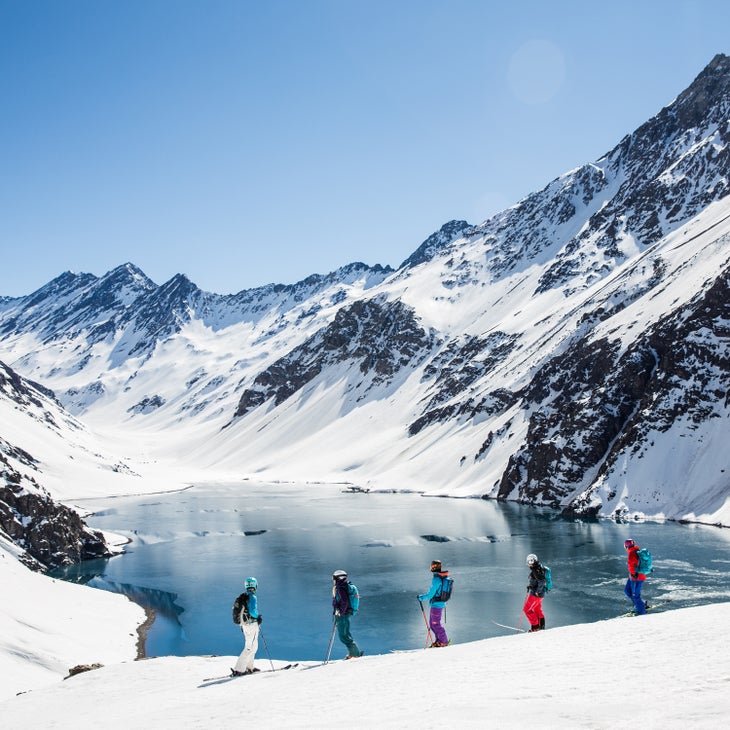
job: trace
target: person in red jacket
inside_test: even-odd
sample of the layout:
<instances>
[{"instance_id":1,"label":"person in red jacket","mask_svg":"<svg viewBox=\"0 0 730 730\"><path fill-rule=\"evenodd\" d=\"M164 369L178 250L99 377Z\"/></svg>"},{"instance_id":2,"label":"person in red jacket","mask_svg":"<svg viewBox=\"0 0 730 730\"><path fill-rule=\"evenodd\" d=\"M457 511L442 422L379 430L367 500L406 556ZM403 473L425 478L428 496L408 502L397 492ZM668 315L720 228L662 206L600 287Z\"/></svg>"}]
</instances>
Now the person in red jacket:
<instances>
[{"instance_id":1,"label":"person in red jacket","mask_svg":"<svg viewBox=\"0 0 730 730\"><path fill-rule=\"evenodd\" d=\"M646 602L641 598L641 593L643 582L647 577L643 574L638 572L638 555L639 547L633 539L626 539L624 545L628 559L627 563L629 576L624 589L624 593L634 604L636 615L642 615L646 613Z\"/></svg>"}]
</instances>

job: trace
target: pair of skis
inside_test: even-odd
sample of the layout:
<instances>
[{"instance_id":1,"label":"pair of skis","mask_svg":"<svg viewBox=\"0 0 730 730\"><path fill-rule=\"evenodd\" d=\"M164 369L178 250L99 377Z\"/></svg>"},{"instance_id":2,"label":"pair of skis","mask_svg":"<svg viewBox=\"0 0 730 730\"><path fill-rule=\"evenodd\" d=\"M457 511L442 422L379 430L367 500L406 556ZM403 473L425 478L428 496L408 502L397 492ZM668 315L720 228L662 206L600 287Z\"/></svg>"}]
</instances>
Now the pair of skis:
<instances>
[{"instance_id":1,"label":"pair of skis","mask_svg":"<svg viewBox=\"0 0 730 730\"><path fill-rule=\"evenodd\" d=\"M262 670L256 670L252 672L244 674L232 674L206 678L201 681L205 683L216 684L240 678L241 677L252 676L255 674L271 673L290 669L299 666L299 662L295 663L291 663L276 669Z\"/></svg>"},{"instance_id":2,"label":"pair of skis","mask_svg":"<svg viewBox=\"0 0 730 730\"><path fill-rule=\"evenodd\" d=\"M647 612L653 611L671 602L669 599L653 604L647 604L646 609ZM636 616L637 614L635 609L633 609L626 613L620 615L619 617L627 617Z\"/></svg>"}]
</instances>

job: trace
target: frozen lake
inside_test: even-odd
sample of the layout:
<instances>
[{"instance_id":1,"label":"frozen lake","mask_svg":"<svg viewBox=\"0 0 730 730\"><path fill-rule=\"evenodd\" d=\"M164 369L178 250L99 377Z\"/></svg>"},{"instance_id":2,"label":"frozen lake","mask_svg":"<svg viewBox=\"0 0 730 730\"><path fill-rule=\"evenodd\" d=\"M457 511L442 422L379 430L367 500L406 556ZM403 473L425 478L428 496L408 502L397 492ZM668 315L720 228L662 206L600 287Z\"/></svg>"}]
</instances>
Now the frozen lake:
<instances>
[{"instance_id":1,"label":"frozen lake","mask_svg":"<svg viewBox=\"0 0 730 730\"><path fill-rule=\"evenodd\" d=\"M352 621L353 637L368 654L423 647L427 633L416 595L427 590L430 582L429 563L439 558L455 580L454 596L447 606L445 625L452 641L460 643L508 633L492 621L516 626L520 620L527 576L526 555L532 551L552 569L554 588L543 602L548 627L611 618L630 609L622 591L626 576L623 540L629 536L653 552L655 569L643 592L650 602L672 599L667 609L730 600L730 530L689 525L565 519L551 511L487 501L426 498L411 494L384 493L348 494L333 486L243 485L239 488L206 485L171 494L83 501L79 504L96 513L86 521L93 527L126 535L132 540L125 555L75 566L60 577L127 594L158 613L147 639L147 655L238 654L242 647L241 631L231 622L231 606L247 575L257 576L263 635L273 659L324 660L332 628L331 573L344 568L361 593L361 611ZM333 658L344 657L345 649L335 640ZM267 657L263 643L259 644L260 661Z\"/></svg>"}]
</instances>

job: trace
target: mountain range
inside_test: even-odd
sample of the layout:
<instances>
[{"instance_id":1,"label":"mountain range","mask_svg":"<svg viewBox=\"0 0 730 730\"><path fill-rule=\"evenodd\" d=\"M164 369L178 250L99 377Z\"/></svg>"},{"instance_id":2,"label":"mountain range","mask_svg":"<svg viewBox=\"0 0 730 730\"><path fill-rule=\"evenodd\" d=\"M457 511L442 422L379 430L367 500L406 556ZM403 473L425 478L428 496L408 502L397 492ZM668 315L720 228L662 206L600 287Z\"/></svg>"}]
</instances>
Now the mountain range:
<instances>
[{"instance_id":1,"label":"mountain range","mask_svg":"<svg viewBox=\"0 0 730 730\"><path fill-rule=\"evenodd\" d=\"M568 172L482 224L448 221L397 268L357 263L289 285L272 284L226 296L204 292L182 273L160 286L129 262L100 277L66 272L28 296L0 299L0 396L2 465L5 482L41 489L65 500L95 491L98 474L121 479L129 492L153 471L186 481L207 478L345 482L369 489L409 489L436 495L491 498L551 507L576 516L646 517L730 525L729 385L730 297L730 57L718 54L680 96L599 159Z\"/></svg>"}]
</instances>

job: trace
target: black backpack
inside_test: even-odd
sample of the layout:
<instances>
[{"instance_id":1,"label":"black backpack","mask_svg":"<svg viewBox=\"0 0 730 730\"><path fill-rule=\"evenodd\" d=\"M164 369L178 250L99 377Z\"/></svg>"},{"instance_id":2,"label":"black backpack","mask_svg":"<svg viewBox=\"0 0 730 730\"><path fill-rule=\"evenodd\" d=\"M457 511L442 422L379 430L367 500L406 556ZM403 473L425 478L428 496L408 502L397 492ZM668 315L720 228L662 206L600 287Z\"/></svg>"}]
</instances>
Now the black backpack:
<instances>
[{"instance_id":1,"label":"black backpack","mask_svg":"<svg viewBox=\"0 0 730 730\"><path fill-rule=\"evenodd\" d=\"M238 596L233 605L233 613L232 617L235 624L240 624L243 617L244 622L251 620L248 608L249 595L247 591Z\"/></svg>"}]
</instances>

